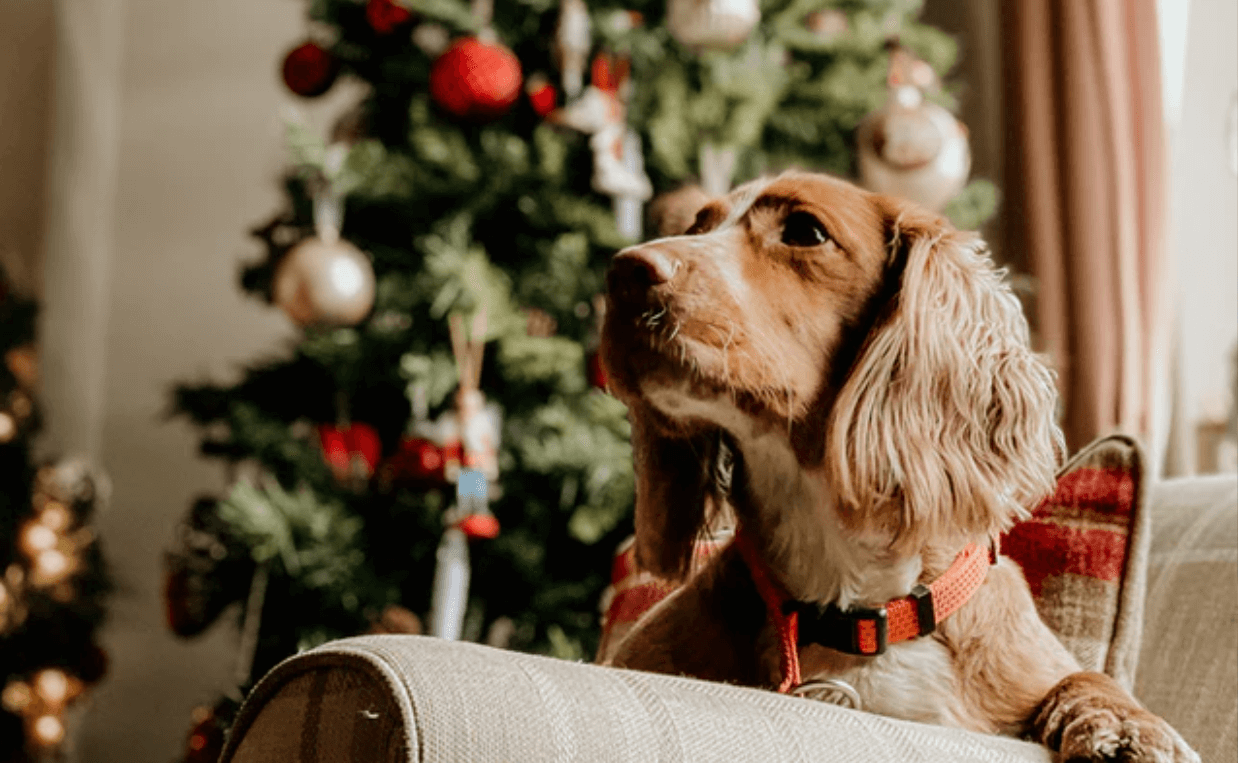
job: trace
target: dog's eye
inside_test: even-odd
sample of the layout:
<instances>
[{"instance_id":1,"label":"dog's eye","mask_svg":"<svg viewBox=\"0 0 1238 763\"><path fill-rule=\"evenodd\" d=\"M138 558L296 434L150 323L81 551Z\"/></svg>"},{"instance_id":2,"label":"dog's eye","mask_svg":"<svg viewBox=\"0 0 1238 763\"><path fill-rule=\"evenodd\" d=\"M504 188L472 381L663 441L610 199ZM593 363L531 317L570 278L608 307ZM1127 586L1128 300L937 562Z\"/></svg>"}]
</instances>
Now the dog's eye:
<instances>
[{"instance_id":1,"label":"dog's eye","mask_svg":"<svg viewBox=\"0 0 1238 763\"><path fill-rule=\"evenodd\" d=\"M811 214L804 212L794 212L787 217L784 223L781 240L783 244L798 247L815 247L827 242L828 237L822 224Z\"/></svg>"}]
</instances>

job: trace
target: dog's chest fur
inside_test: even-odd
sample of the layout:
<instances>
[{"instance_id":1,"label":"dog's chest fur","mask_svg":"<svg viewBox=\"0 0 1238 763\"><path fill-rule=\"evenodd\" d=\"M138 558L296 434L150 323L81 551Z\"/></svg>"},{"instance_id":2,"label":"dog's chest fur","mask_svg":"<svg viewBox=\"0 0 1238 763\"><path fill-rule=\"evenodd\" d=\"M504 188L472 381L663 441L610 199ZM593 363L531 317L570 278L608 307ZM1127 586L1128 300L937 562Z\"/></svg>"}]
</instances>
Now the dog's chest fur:
<instances>
[{"instance_id":1,"label":"dog's chest fur","mask_svg":"<svg viewBox=\"0 0 1238 763\"><path fill-rule=\"evenodd\" d=\"M854 604L875 605L907 594L923 570L919 556L892 560L885 555L889 539L857 537L840 526L824 477L801 467L783 432L759 429L751 419L722 397L704 401L688 394L686 389L647 390L650 401L670 415L707 421L727 429L742 452L746 487L759 516L741 516L746 523L757 525L772 570L794 598L824 604L833 602L844 608ZM988 730L968 713L962 702L950 650L936 638L928 637L893 645L876 658L857 658L814 645L802 649L802 680L833 678L845 681L857 691L866 710L908 720ZM757 643L764 672L778 672L777 634L768 627Z\"/></svg>"},{"instance_id":2,"label":"dog's chest fur","mask_svg":"<svg viewBox=\"0 0 1238 763\"><path fill-rule=\"evenodd\" d=\"M931 636L889 646L886 652L874 658L854 658L811 645L801 649L801 676L804 681L832 678L842 680L855 689L861 700L863 710L906 720L962 727L980 731L993 731L971 716L961 699L957 678L950 652L944 644Z\"/></svg>"}]
</instances>

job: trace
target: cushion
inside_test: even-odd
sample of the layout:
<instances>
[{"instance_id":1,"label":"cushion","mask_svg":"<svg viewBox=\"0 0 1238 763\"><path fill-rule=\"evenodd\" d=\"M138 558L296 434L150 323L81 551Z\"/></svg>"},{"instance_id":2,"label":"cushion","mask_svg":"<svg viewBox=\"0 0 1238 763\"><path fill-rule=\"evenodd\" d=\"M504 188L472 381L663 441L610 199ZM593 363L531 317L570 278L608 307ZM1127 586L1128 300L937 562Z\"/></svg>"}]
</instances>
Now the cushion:
<instances>
[{"instance_id":1,"label":"cushion","mask_svg":"<svg viewBox=\"0 0 1238 763\"><path fill-rule=\"evenodd\" d=\"M615 553L612 565L611 583L603 593L601 601L602 631L595 662L602 663L609 658L628 631L645 612L674 590L678 585L658 578L638 566L635 557L634 537L628 537L619 547ZM724 531L716 535L698 541L695 548L694 566L698 568L708 557L728 543L731 535Z\"/></svg>"},{"instance_id":2,"label":"cushion","mask_svg":"<svg viewBox=\"0 0 1238 763\"><path fill-rule=\"evenodd\" d=\"M1115 435L1096 440L1073 457L1059 473L1057 491L1034 510L1031 518L1016 525L1002 540L1002 552L1021 565L1041 616L1086 670L1104 671L1130 690L1133 686L1141 635L1149 536L1143 473L1144 456L1138 442L1128 437Z\"/></svg>"},{"instance_id":3,"label":"cushion","mask_svg":"<svg viewBox=\"0 0 1238 763\"><path fill-rule=\"evenodd\" d=\"M1131 438L1116 435L1097 440L1080 451L1059 473L1057 491L1034 511L1030 519L1018 524L1002 539L1002 552L1022 566L1041 616L1086 669L1107 672L1130 690L1138 657L1149 537L1143 485L1143 455L1139 444ZM597 657L599 663L609 657L638 618L675 588L637 567L630 538L617 551L612 569L612 582L602 598L602 636ZM730 540L715 536L698 544L698 558L706 557Z\"/></svg>"}]
</instances>

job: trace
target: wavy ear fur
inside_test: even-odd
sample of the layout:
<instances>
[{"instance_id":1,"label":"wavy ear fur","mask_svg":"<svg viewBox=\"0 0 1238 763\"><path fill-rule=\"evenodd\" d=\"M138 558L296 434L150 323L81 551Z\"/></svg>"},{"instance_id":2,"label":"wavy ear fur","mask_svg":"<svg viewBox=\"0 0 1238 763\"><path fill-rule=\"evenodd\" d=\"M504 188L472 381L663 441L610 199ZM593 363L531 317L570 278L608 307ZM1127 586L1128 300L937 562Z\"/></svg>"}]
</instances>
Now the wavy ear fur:
<instances>
[{"instance_id":1,"label":"wavy ear fur","mask_svg":"<svg viewBox=\"0 0 1238 763\"><path fill-rule=\"evenodd\" d=\"M635 550L638 565L656 576L671 580L684 579L691 568L695 543L718 508L719 499L714 488L714 465L717 448L716 434L704 433L678 438L666 435L657 426L654 412L642 405L633 405L629 410L632 433L633 458L636 479Z\"/></svg>"},{"instance_id":2,"label":"wavy ear fur","mask_svg":"<svg viewBox=\"0 0 1238 763\"><path fill-rule=\"evenodd\" d=\"M927 539L1001 532L1030 505L1053 490L1055 470L1065 446L1054 420L1056 393L1051 372L1030 350L1027 325L1019 303L992 263L979 236L954 231L944 221L914 212L891 212L891 274L901 271L901 285L870 331L832 409L826 436L826 463L844 515L857 526L893 530L896 544L920 545Z\"/></svg>"}]
</instances>

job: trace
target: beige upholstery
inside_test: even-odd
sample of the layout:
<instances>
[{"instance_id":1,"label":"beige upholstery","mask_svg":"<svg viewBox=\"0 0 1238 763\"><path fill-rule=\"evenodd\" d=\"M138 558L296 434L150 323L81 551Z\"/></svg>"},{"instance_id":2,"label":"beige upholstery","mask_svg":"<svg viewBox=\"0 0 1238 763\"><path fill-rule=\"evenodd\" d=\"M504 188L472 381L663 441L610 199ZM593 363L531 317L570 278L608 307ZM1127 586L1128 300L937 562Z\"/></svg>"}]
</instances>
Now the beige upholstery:
<instances>
[{"instance_id":1,"label":"beige upholstery","mask_svg":"<svg viewBox=\"0 0 1238 763\"><path fill-rule=\"evenodd\" d=\"M1238 761L1238 478L1227 476L1168 481L1154 487L1150 500L1153 532L1149 556L1143 636L1136 682L1136 695L1152 710L1168 720L1206 761Z\"/></svg>"},{"instance_id":2,"label":"beige upholstery","mask_svg":"<svg viewBox=\"0 0 1238 763\"><path fill-rule=\"evenodd\" d=\"M810 761L955 763L961 761L1048 762L1045 749L1015 740L899 721L763 691L573 663L466 644L409 636L371 636L335 642L288 660L265 677L244 705L222 759L226 763L389 761L496 763L503 761L725 762ZM1150 708L1170 720L1208 761L1234 761L1238 722L1238 484L1232 478L1167 483L1153 487L1151 544L1144 635L1135 687Z\"/></svg>"},{"instance_id":3,"label":"beige upholstery","mask_svg":"<svg viewBox=\"0 0 1238 763\"><path fill-rule=\"evenodd\" d=\"M418 636L370 636L336 642L285 662L263 680L243 712L222 760L237 763L404 761L494 763L501 761L651 763L658 761L805 761L961 763L1044 763L1049 759L1041 748L1019 741L891 720L818 702L720 684L580 664Z\"/></svg>"}]
</instances>

